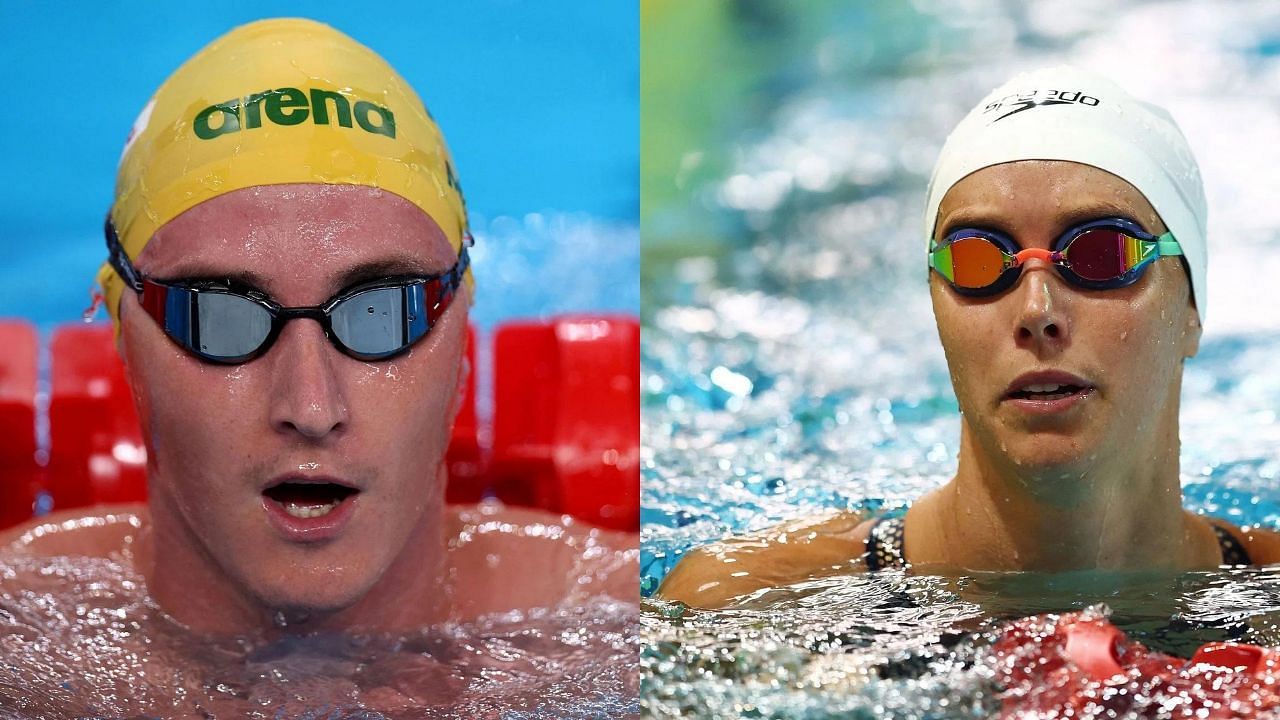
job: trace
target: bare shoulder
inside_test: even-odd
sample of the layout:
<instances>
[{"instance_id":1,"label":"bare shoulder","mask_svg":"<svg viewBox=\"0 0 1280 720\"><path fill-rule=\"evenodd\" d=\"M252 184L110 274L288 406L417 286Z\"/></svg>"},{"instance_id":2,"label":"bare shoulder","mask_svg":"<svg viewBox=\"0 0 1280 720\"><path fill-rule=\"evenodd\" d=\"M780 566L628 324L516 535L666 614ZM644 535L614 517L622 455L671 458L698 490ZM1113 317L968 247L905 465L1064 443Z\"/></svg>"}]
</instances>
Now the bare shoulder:
<instances>
[{"instance_id":1,"label":"bare shoulder","mask_svg":"<svg viewBox=\"0 0 1280 720\"><path fill-rule=\"evenodd\" d=\"M680 601L693 607L712 608L725 607L735 599L763 588L787 584L810 578L866 569L862 557L868 535L874 522L849 511L805 517L747 535L732 537L690 550L667 575L657 593L660 598Z\"/></svg>"},{"instance_id":2,"label":"bare shoulder","mask_svg":"<svg viewBox=\"0 0 1280 720\"><path fill-rule=\"evenodd\" d=\"M1223 520L1216 518L1205 518L1212 524L1230 533L1245 549L1254 565L1268 565L1280 563L1280 531L1254 527L1246 527L1242 528Z\"/></svg>"},{"instance_id":3,"label":"bare shoulder","mask_svg":"<svg viewBox=\"0 0 1280 720\"><path fill-rule=\"evenodd\" d=\"M149 520L148 510L145 504L136 503L65 510L38 517L16 526L0 531L0 551L12 554L33 555L43 557L72 555L116 558L129 555L132 543Z\"/></svg>"},{"instance_id":4,"label":"bare shoulder","mask_svg":"<svg viewBox=\"0 0 1280 720\"><path fill-rule=\"evenodd\" d=\"M446 515L449 535L450 572L455 582L455 602L465 616L537 607L575 606L606 595L614 600L638 602L639 533L601 529L568 516L532 509L485 503L472 506L450 506Z\"/></svg>"}]
</instances>

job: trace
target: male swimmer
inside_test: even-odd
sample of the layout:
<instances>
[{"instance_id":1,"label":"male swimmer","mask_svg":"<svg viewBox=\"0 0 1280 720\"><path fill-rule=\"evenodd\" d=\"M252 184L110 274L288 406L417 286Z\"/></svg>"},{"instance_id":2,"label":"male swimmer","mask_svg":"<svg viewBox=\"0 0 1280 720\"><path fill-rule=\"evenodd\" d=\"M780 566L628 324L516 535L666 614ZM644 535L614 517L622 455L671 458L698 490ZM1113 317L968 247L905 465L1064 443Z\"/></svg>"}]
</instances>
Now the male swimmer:
<instances>
[{"instance_id":1,"label":"male swimmer","mask_svg":"<svg viewBox=\"0 0 1280 720\"><path fill-rule=\"evenodd\" d=\"M1183 361L1196 353L1206 312L1206 203L1199 171L1186 140L1169 114L1092 73L1061 67L1019 75L984 98L947 138L928 190L925 254L935 318L962 416L958 471L949 482L914 502L904 517L870 520L848 513L801 519L751 537L729 539L689 552L661 585L659 596L703 607L720 607L758 589L841 572L909 566L923 572L957 570L1197 569L1280 562L1280 534L1244 529L1181 508L1178 417Z\"/></svg>"},{"instance_id":2,"label":"male swimmer","mask_svg":"<svg viewBox=\"0 0 1280 720\"><path fill-rule=\"evenodd\" d=\"M459 396L471 292L466 211L455 171L440 131L411 87L376 54L325 24L282 18L239 27L194 55L163 84L138 117L122 157L106 230L109 258L99 275L147 444L148 505L54 514L8 532L4 544L13 553L117 557L144 575L150 595L170 617L197 632L232 635L285 626L291 631L412 629L498 611L578 603L596 594L634 599L638 556L633 536L594 530L544 513L493 507L446 509L444 457Z\"/></svg>"}]
</instances>

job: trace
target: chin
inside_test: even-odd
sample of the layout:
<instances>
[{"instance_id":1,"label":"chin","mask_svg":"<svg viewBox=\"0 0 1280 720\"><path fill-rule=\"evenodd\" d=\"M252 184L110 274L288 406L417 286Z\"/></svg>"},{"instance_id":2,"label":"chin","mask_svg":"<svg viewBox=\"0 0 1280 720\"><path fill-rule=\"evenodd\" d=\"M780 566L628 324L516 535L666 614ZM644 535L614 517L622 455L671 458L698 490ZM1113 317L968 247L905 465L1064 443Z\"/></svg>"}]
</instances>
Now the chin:
<instances>
[{"instance_id":1,"label":"chin","mask_svg":"<svg viewBox=\"0 0 1280 720\"><path fill-rule=\"evenodd\" d=\"M308 586L275 586L263 588L261 593L255 593L263 607L272 613L281 613L292 622L301 622L323 618L346 609L356 604L367 592L367 587L342 584L314 585Z\"/></svg>"},{"instance_id":2,"label":"chin","mask_svg":"<svg viewBox=\"0 0 1280 720\"><path fill-rule=\"evenodd\" d=\"M1100 449L1099 434L1088 427L1077 425L1071 427L1040 429L1010 427L998 428L994 434L995 443L991 450L999 452L1005 456L1008 462L1019 468L1040 469L1050 472L1056 469L1077 474L1087 471L1093 464Z\"/></svg>"},{"instance_id":3,"label":"chin","mask_svg":"<svg viewBox=\"0 0 1280 720\"><path fill-rule=\"evenodd\" d=\"M1061 480L1080 479L1088 476L1091 464L1085 455L1077 451L1069 451L1065 448L1041 452L1023 453L1010 453L1007 460L1012 463L1016 472L1020 475L1029 475L1044 476L1050 480Z\"/></svg>"},{"instance_id":4,"label":"chin","mask_svg":"<svg viewBox=\"0 0 1280 720\"><path fill-rule=\"evenodd\" d=\"M287 559L253 568L248 591L264 607L293 614L325 615L340 611L355 604L365 596L377 581L379 574L372 571L372 563L352 562L353 555L348 555L344 562L330 562L320 559Z\"/></svg>"}]
</instances>

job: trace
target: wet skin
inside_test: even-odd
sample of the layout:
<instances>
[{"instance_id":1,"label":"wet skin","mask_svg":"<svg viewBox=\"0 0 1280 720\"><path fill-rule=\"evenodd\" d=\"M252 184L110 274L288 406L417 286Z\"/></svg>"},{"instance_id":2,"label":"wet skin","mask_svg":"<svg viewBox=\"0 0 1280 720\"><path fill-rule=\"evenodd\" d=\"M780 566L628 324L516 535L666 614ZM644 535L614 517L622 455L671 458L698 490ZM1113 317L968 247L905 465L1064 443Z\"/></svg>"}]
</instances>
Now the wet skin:
<instances>
[{"instance_id":1,"label":"wet skin","mask_svg":"<svg viewBox=\"0 0 1280 720\"><path fill-rule=\"evenodd\" d=\"M1201 329L1185 270L1178 259L1155 260L1136 284L1118 290L1085 290L1070 284L1047 262L1031 258L1013 288L987 299L961 296L935 273L930 273L930 289L938 329L961 412L961 444L956 478L915 502L907 513L904 545L908 561L921 571L1213 568L1221 561L1219 547L1208 520L1181 509L1178 456L1178 413L1183 361L1197 352ZM935 240L960 227L986 227L1007 233L1023 248L1049 248L1064 230L1085 221L1107 217L1126 217L1157 236L1167 230L1147 199L1126 181L1091 166L1059 161L1022 161L989 167L971 174L951 188L940 205ZM803 519L749 538L734 538L691 552L665 579L659 595L713 608L761 587L864 568L861 558L871 523L844 513ZM1088 387L1066 408L1034 413L1010 398L1009 389L1022 374L1048 370L1069 372ZM1246 533L1215 519L1242 540L1256 563L1280 562L1280 535L1257 529Z\"/></svg>"},{"instance_id":2,"label":"wet skin","mask_svg":"<svg viewBox=\"0 0 1280 720\"><path fill-rule=\"evenodd\" d=\"M460 511L444 508L445 454L462 378L469 292L464 288L428 335L399 357L367 363L340 354L313 320L290 321L266 355L236 367L204 363L174 344L128 291L122 300L119 350L134 392L148 453L149 508L124 508L116 522L94 528L63 515L11 531L5 537L14 551L116 556L139 567L155 600L176 620L200 631L234 633L272 626L282 617L298 630L413 628L494 610L553 605L582 595L582 586L627 600L635 596L635 535L603 532L544 513L493 509ZM285 185L238 190L205 202L163 226L135 262L142 274L160 279L250 276L257 287L285 306L317 306L357 280L394 275L440 273L454 264L457 254L433 220L412 204L392 194L357 186ZM359 489L350 519L335 538L301 543L269 523L262 488L284 474L336 478ZM585 586L577 585L583 552L590 546L624 549L615 568L600 565ZM477 532L477 526L507 530Z\"/></svg>"}]
</instances>

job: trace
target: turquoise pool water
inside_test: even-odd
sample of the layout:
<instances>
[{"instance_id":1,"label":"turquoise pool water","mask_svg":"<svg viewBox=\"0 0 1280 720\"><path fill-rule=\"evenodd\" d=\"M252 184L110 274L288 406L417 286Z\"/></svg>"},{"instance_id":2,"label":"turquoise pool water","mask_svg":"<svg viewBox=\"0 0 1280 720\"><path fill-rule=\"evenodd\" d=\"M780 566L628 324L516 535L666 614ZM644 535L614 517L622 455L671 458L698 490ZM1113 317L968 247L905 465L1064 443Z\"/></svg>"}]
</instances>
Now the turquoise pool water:
<instances>
[{"instance_id":1,"label":"turquoise pool water","mask_svg":"<svg viewBox=\"0 0 1280 720\"><path fill-rule=\"evenodd\" d=\"M665 282L644 287L642 592L647 598L686 548L822 510L893 511L952 476L958 444L957 409L931 315L921 254L924 189L934 158L948 130L980 95L1021 68L1065 61L1101 69L1136 93L1160 99L1176 116L1201 162L1211 208L1210 314L1199 355L1186 366L1182 409L1182 471L1186 507L1239 522L1280 527L1279 379L1272 370L1280 345L1276 284L1265 280L1280 270L1280 208L1271 197L1280 183L1280 13L1273 4L1043 2L992 5L949 2L857 6L816 4L801 18L781 4L757 3L785 39L760 32L758 14L729 14L720 33L764 58L734 79L745 98L698 151L698 164L720 159L715 177L688 192L688 203L655 209L645 225L645 251L665 260L644 272ZM693 611L651 599L643 604L642 710L655 717L987 717L1000 706L987 651L991 635L1006 619L1107 603L1121 628L1152 647L1185 654L1206 640L1230 637L1275 644L1280 595L1272 570L1166 576L1107 575L940 578L889 574L829 578L767 591L726 612ZM697 225L707 237L695 253L678 252L682 224Z\"/></svg>"}]
</instances>

